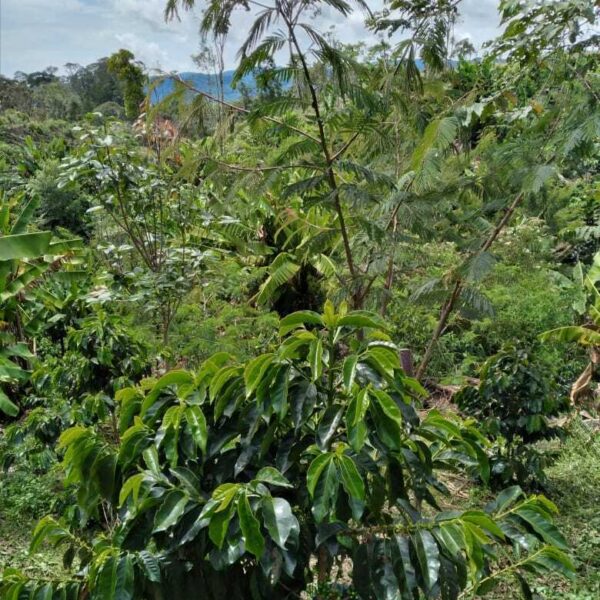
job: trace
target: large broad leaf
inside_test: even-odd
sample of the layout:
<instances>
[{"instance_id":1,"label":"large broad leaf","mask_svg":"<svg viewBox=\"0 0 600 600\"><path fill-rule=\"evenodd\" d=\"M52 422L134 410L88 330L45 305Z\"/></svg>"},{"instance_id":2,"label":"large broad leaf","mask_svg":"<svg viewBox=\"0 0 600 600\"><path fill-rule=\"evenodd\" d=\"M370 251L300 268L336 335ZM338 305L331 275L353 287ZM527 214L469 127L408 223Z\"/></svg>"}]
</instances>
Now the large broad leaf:
<instances>
[{"instance_id":1,"label":"large broad leaf","mask_svg":"<svg viewBox=\"0 0 600 600\"><path fill-rule=\"evenodd\" d=\"M280 335L283 336L294 329L309 324L320 326L323 326L323 322L321 316L316 312L306 310L308 311L299 311L286 316L280 322Z\"/></svg>"},{"instance_id":2,"label":"large broad leaf","mask_svg":"<svg viewBox=\"0 0 600 600\"><path fill-rule=\"evenodd\" d=\"M270 387L269 393L271 402L273 409L280 419L284 419L288 409L288 398L289 388L290 368L287 366L282 366L277 369L273 383Z\"/></svg>"},{"instance_id":3,"label":"large broad leaf","mask_svg":"<svg viewBox=\"0 0 600 600\"><path fill-rule=\"evenodd\" d=\"M358 355L350 355L344 360L343 369L343 376L344 386L347 392L349 391L354 381L358 359Z\"/></svg>"},{"instance_id":4,"label":"large broad leaf","mask_svg":"<svg viewBox=\"0 0 600 600\"><path fill-rule=\"evenodd\" d=\"M345 417L348 439L353 449L357 452L361 450L365 442L368 433L368 429L365 421L365 417L370 403L368 391L365 387L357 394L353 396L348 405Z\"/></svg>"},{"instance_id":5,"label":"large broad leaf","mask_svg":"<svg viewBox=\"0 0 600 600\"><path fill-rule=\"evenodd\" d=\"M415 597L414 591L417 587L417 582L415 570L410 553L410 547L408 538L400 535L394 535L390 541L391 549L392 567L402 593L402 598L411 598Z\"/></svg>"},{"instance_id":6,"label":"large broad leaf","mask_svg":"<svg viewBox=\"0 0 600 600\"><path fill-rule=\"evenodd\" d=\"M479 511L465 511L461 517L463 521L474 524L480 528L490 533L500 539L502 540L506 537L503 532L495 522L486 514Z\"/></svg>"},{"instance_id":7,"label":"large broad leaf","mask_svg":"<svg viewBox=\"0 0 600 600\"><path fill-rule=\"evenodd\" d=\"M495 500L490 503L486 506L486 511L489 513L502 513L518 499L524 495L523 490L518 486L512 486L501 491L498 495Z\"/></svg>"},{"instance_id":8,"label":"large broad leaf","mask_svg":"<svg viewBox=\"0 0 600 600\"><path fill-rule=\"evenodd\" d=\"M144 461L147 467L155 477L159 478L162 476L160 458L159 460L158 452L155 446L153 445L144 450L142 454ZM61 436L61 442L63 437Z\"/></svg>"},{"instance_id":9,"label":"large broad leaf","mask_svg":"<svg viewBox=\"0 0 600 600\"><path fill-rule=\"evenodd\" d=\"M561 549L566 549L567 545L565 539L554 525L538 511L526 506L516 510L515 513L522 519L531 526L532 529L548 543L553 545Z\"/></svg>"},{"instance_id":10,"label":"large broad leaf","mask_svg":"<svg viewBox=\"0 0 600 600\"><path fill-rule=\"evenodd\" d=\"M363 502L365 498L365 488L363 480L353 460L349 457L345 455L342 455L337 458L338 467L340 472L342 484L344 488L349 496Z\"/></svg>"},{"instance_id":11,"label":"large broad leaf","mask_svg":"<svg viewBox=\"0 0 600 600\"><path fill-rule=\"evenodd\" d=\"M52 600L54 593L53 587L51 583L47 583L37 587L30 597L34 600ZM74 586L79 584L70 584ZM79 590L75 593L79 594Z\"/></svg>"},{"instance_id":12,"label":"large broad leaf","mask_svg":"<svg viewBox=\"0 0 600 600\"><path fill-rule=\"evenodd\" d=\"M130 555L125 555L119 559L116 571L116 585L115 589L114 600L133 600L134 576L133 564Z\"/></svg>"},{"instance_id":13,"label":"large broad leaf","mask_svg":"<svg viewBox=\"0 0 600 600\"><path fill-rule=\"evenodd\" d=\"M182 492L178 490L174 490L168 493L162 505L156 514L154 522L154 533L158 532L165 531L177 523L183 514L188 501L187 496Z\"/></svg>"},{"instance_id":14,"label":"large broad leaf","mask_svg":"<svg viewBox=\"0 0 600 600\"><path fill-rule=\"evenodd\" d=\"M133 600L134 576L133 562L128 554L120 557L111 556L105 561L98 573L95 584L92 590L92 598L95 600Z\"/></svg>"},{"instance_id":15,"label":"large broad leaf","mask_svg":"<svg viewBox=\"0 0 600 600\"><path fill-rule=\"evenodd\" d=\"M119 506L122 506L131 494L133 501L136 505L138 500L140 489L145 479L146 475L143 473L137 473L125 481L121 488L119 495Z\"/></svg>"},{"instance_id":16,"label":"large broad leaf","mask_svg":"<svg viewBox=\"0 0 600 600\"><path fill-rule=\"evenodd\" d=\"M11 417L16 417L19 411L18 407L12 402L4 392L0 388L0 411Z\"/></svg>"},{"instance_id":17,"label":"large broad leaf","mask_svg":"<svg viewBox=\"0 0 600 600\"><path fill-rule=\"evenodd\" d=\"M456 558L461 559L463 551L467 544L464 532L461 526L452 522L444 523L434 532L441 545L445 549L447 553Z\"/></svg>"},{"instance_id":18,"label":"large broad leaf","mask_svg":"<svg viewBox=\"0 0 600 600\"><path fill-rule=\"evenodd\" d=\"M255 358L248 363L244 370L244 380L246 388L246 394L248 398L261 382L263 376L268 368L272 363L274 359L274 355L270 353L268 354L264 354Z\"/></svg>"},{"instance_id":19,"label":"large broad leaf","mask_svg":"<svg viewBox=\"0 0 600 600\"><path fill-rule=\"evenodd\" d=\"M314 517L317 523L320 523L333 515L339 488L339 474L332 456L332 460L329 460L325 465L318 480L315 490L312 511Z\"/></svg>"},{"instance_id":20,"label":"large broad leaf","mask_svg":"<svg viewBox=\"0 0 600 600\"><path fill-rule=\"evenodd\" d=\"M325 451L328 449L331 441L335 435L341 421L343 413L343 407L335 404L328 407L323 414L323 415L317 429L316 442L320 450Z\"/></svg>"},{"instance_id":21,"label":"large broad leaf","mask_svg":"<svg viewBox=\"0 0 600 600\"><path fill-rule=\"evenodd\" d=\"M0 381L5 382L21 382L26 381L29 377L29 372L20 367L12 361L4 357L0 357Z\"/></svg>"},{"instance_id":22,"label":"large broad leaf","mask_svg":"<svg viewBox=\"0 0 600 600\"><path fill-rule=\"evenodd\" d=\"M239 498L237 507L240 526L244 540L246 550L258 558L263 555L265 542L260 530L260 525L253 513L248 499L246 495L243 495Z\"/></svg>"},{"instance_id":23,"label":"large broad leaf","mask_svg":"<svg viewBox=\"0 0 600 600\"><path fill-rule=\"evenodd\" d=\"M526 567L534 566L535 570L543 573L559 573L569 579L574 579L576 575L574 565L566 554L557 548L550 546L546 546L538 552L533 553L524 563L525 570L530 570Z\"/></svg>"},{"instance_id":24,"label":"large broad leaf","mask_svg":"<svg viewBox=\"0 0 600 600\"><path fill-rule=\"evenodd\" d=\"M352 511L353 518L358 521L360 520L364 511L365 503L365 487L364 482L354 462L350 457L343 455L338 455L336 461L340 476L342 485L348 496L350 507Z\"/></svg>"},{"instance_id":25,"label":"large broad leaf","mask_svg":"<svg viewBox=\"0 0 600 600\"><path fill-rule=\"evenodd\" d=\"M293 486L278 470L272 467L263 467L257 474L255 478L256 480L275 486L288 488L292 488Z\"/></svg>"},{"instance_id":26,"label":"large broad leaf","mask_svg":"<svg viewBox=\"0 0 600 600\"><path fill-rule=\"evenodd\" d=\"M412 537L422 577L427 590L431 591L437 583L440 569L439 550L436 542L433 536L429 531L423 530L419 530L414 533Z\"/></svg>"},{"instance_id":27,"label":"large broad leaf","mask_svg":"<svg viewBox=\"0 0 600 600\"><path fill-rule=\"evenodd\" d=\"M149 552L144 550L139 553L140 562L145 574L149 581L157 583L161 582L161 574L160 565L156 557Z\"/></svg>"},{"instance_id":28,"label":"large broad leaf","mask_svg":"<svg viewBox=\"0 0 600 600\"><path fill-rule=\"evenodd\" d=\"M84 245L81 239L76 238L74 239L66 240L62 240L50 243L46 254L50 256L57 256L71 253L77 249L82 248Z\"/></svg>"},{"instance_id":29,"label":"large broad leaf","mask_svg":"<svg viewBox=\"0 0 600 600\"><path fill-rule=\"evenodd\" d=\"M372 393L385 414L401 428L403 420L401 411L396 403L387 393L373 388Z\"/></svg>"},{"instance_id":30,"label":"large broad leaf","mask_svg":"<svg viewBox=\"0 0 600 600\"><path fill-rule=\"evenodd\" d=\"M116 582L116 575L118 562L116 557L110 556L103 564L97 575L95 583L92 589L92 597L97 599L104 598L111 600L115 598Z\"/></svg>"},{"instance_id":31,"label":"large broad leaf","mask_svg":"<svg viewBox=\"0 0 600 600\"><path fill-rule=\"evenodd\" d=\"M228 405L235 381L241 374L241 367L235 366L224 366L214 375L210 382L209 389L209 395L212 401L216 402L215 411L215 419L218 419Z\"/></svg>"},{"instance_id":32,"label":"large broad leaf","mask_svg":"<svg viewBox=\"0 0 600 600\"><path fill-rule=\"evenodd\" d=\"M307 488L311 496L314 497L316 486L323 470L334 458L333 454L329 453L323 453L316 457L310 464L307 474Z\"/></svg>"},{"instance_id":33,"label":"large broad leaf","mask_svg":"<svg viewBox=\"0 0 600 600\"><path fill-rule=\"evenodd\" d=\"M370 404L370 411L374 418L378 433L384 443L390 447L395 448L400 448L402 444L402 439L404 434L402 425L403 421L402 414L399 407L395 402L388 394L381 390L371 389L370 394L374 399Z\"/></svg>"},{"instance_id":34,"label":"large broad leaf","mask_svg":"<svg viewBox=\"0 0 600 600\"><path fill-rule=\"evenodd\" d=\"M289 503L284 499L267 496L262 499L262 508L264 524L274 542L283 549L291 533L299 529L299 525L296 518L293 514Z\"/></svg>"},{"instance_id":35,"label":"large broad leaf","mask_svg":"<svg viewBox=\"0 0 600 600\"><path fill-rule=\"evenodd\" d=\"M46 516L38 523L34 530L29 549L30 553L36 552L44 541L48 541L56 546L66 540L70 539L71 533L65 529L51 516Z\"/></svg>"},{"instance_id":36,"label":"large broad leaf","mask_svg":"<svg viewBox=\"0 0 600 600\"><path fill-rule=\"evenodd\" d=\"M191 405L185 411L185 417L190 429L193 438L196 445L204 454L206 453L207 437L207 427L206 420L202 411L197 405Z\"/></svg>"},{"instance_id":37,"label":"large broad leaf","mask_svg":"<svg viewBox=\"0 0 600 600\"><path fill-rule=\"evenodd\" d=\"M230 483L220 484L213 492L212 498L219 503L216 513L224 510L231 505L234 498L235 498L240 488L240 484Z\"/></svg>"},{"instance_id":38,"label":"large broad leaf","mask_svg":"<svg viewBox=\"0 0 600 600\"><path fill-rule=\"evenodd\" d=\"M235 503L231 502L226 509L219 512L214 513L211 518L209 526L209 536L212 542L220 549L222 548L228 529L231 520L235 510Z\"/></svg>"},{"instance_id":39,"label":"large broad leaf","mask_svg":"<svg viewBox=\"0 0 600 600\"><path fill-rule=\"evenodd\" d=\"M321 339L317 338L310 343L308 356L313 382L320 378L323 370L323 347Z\"/></svg>"},{"instance_id":40,"label":"large broad leaf","mask_svg":"<svg viewBox=\"0 0 600 600\"><path fill-rule=\"evenodd\" d=\"M391 376L393 376L395 370L399 370L401 367L398 352L391 348L382 346L372 346L368 351L366 356L369 360L379 370Z\"/></svg>"},{"instance_id":41,"label":"large broad leaf","mask_svg":"<svg viewBox=\"0 0 600 600\"><path fill-rule=\"evenodd\" d=\"M163 375L154 386L148 395L143 401L140 416L143 416L150 408L158 398L164 389L170 386L184 386L191 387L194 382L194 378L189 372L181 370L175 370Z\"/></svg>"},{"instance_id":42,"label":"large broad leaf","mask_svg":"<svg viewBox=\"0 0 600 600\"><path fill-rule=\"evenodd\" d=\"M29 359L36 357L30 350L26 343L17 343L13 345L0 350L0 356L11 357L19 357Z\"/></svg>"},{"instance_id":43,"label":"large broad leaf","mask_svg":"<svg viewBox=\"0 0 600 600\"><path fill-rule=\"evenodd\" d=\"M0 261L20 259L37 258L43 256L47 251L50 244L51 236L51 232L41 232L37 233L30 233L4 236L0 238Z\"/></svg>"}]
</instances>

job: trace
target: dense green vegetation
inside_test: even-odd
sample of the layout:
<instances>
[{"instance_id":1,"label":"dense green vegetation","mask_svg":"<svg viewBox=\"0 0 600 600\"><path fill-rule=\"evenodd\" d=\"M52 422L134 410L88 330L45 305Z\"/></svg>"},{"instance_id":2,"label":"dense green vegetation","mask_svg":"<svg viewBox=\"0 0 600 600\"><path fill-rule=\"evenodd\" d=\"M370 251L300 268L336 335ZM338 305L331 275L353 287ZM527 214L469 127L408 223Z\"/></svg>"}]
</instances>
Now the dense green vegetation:
<instances>
[{"instance_id":1,"label":"dense green vegetation","mask_svg":"<svg viewBox=\"0 0 600 600\"><path fill-rule=\"evenodd\" d=\"M461 3L447 0L390 0L382 14L372 14L365 2L338 0L256 2L210 0L203 3L201 64L213 63L220 80L233 10L255 7L234 79L240 86L240 101L228 102L181 79L171 96L154 105L147 98L156 82L128 50L59 76L53 68L0 81L0 598L106 600L187 598L323 599L512 598L597 598L600 593L600 477L597 368L600 361L600 82L598 5L585 0L499 2L504 32L476 59L468 42L452 38ZM382 40L374 45L346 46L318 28L320 11L328 9L344 20L359 13ZM193 0L167 0L166 19L194 6ZM256 80L256 94L242 83L249 74Z\"/></svg>"}]
</instances>

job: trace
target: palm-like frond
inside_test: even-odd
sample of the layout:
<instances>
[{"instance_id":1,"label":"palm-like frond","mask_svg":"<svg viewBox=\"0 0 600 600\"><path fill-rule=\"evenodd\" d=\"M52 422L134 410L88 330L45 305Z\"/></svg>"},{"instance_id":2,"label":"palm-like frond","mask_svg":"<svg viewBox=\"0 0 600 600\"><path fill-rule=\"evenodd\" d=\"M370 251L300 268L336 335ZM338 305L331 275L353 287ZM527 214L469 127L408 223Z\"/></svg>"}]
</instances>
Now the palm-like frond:
<instances>
[{"instance_id":1,"label":"palm-like frond","mask_svg":"<svg viewBox=\"0 0 600 600\"><path fill-rule=\"evenodd\" d=\"M241 46L238 52L238 57L243 58L253 51L270 27L277 15L275 8L268 8L260 12L250 28L247 38Z\"/></svg>"},{"instance_id":2,"label":"palm-like frond","mask_svg":"<svg viewBox=\"0 0 600 600\"><path fill-rule=\"evenodd\" d=\"M310 139L302 139L292 138L286 143L282 144L277 153L273 158L273 164L279 165L288 164L306 158L311 158L311 163L313 163L315 158L317 162L321 159L319 155L320 147L316 142Z\"/></svg>"},{"instance_id":3,"label":"palm-like frond","mask_svg":"<svg viewBox=\"0 0 600 600\"><path fill-rule=\"evenodd\" d=\"M254 72L265 62L273 57L275 53L282 49L287 44L287 37L283 32L278 31L263 39L263 41L248 55L241 55L241 60L239 65L235 72L232 82L233 87L245 76Z\"/></svg>"},{"instance_id":4,"label":"palm-like frond","mask_svg":"<svg viewBox=\"0 0 600 600\"><path fill-rule=\"evenodd\" d=\"M330 45L324 37L312 27L305 23L299 23L299 27L306 33L309 38L317 47L312 53L325 65L331 69L332 75L337 82L340 95L345 96L348 88L350 68L355 64L345 53Z\"/></svg>"},{"instance_id":5,"label":"palm-like frond","mask_svg":"<svg viewBox=\"0 0 600 600\"><path fill-rule=\"evenodd\" d=\"M494 311L493 306L489 299L479 290L476 287L464 286L461 290L459 301L461 313L468 318L480 318L483 316L494 316Z\"/></svg>"},{"instance_id":6,"label":"palm-like frond","mask_svg":"<svg viewBox=\"0 0 600 600\"><path fill-rule=\"evenodd\" d=\"M441 152L447 149L457 137L460 125L458 118L454 116L450 116L434 120L427 127L419 144L413 154L411 164L413 169L418 169L423 163L430 152Z\"/></svg>"},{"instance_id":7,"label":"palm-like frond","mask_svg":"<svg viewBox=\"0 0 600 600\"><path fill-rule=\"evenodd\" d=\"M326 175L315 175L317 176L312 176L286 186L283 192L283 198L290 198L294 196L303 196L309 192L314 191L326 185L328 180Z\"/></svg>"},{"instance_id":8,"label":"palm-like frond","mask_svg":"<svg viewBox=\"0 0 600 600\"><path fill-rule=\"evenodd\" d=\"M336 164L340 170L353 175L359 179L370 184L380 184L392 188L395 184L394 179L388 175L374 170L367 166L348 160L341 160Z\"/></svg>"},{"instance_id":9,"label":"palm-like frond","mask_svg":"<svg viewBox=\"0 0 600 600\"><path fill-rule=\"evenodd\" d=\"M476 282L481 281L486 276L487 276L496 264L496 258L489 252L480 252L471 258L461 267L461 271L463 272L466 279Z\"/></svg>"},{"instance_id":10,"label":"palm-like frond","mask_svg":"<svg viewBox=\"0 0 600 600\"><path fill-rule=\"evenodd\" d=\"M263 102L248 114L248 121L251 125L260 119L266 116L268 117L281 116L295 109L302 111L306 108L306 103L300 98L292 96L284 96L270 101Z\"/></svg>"},{"instance_id":11,"label":"palm-like frond","mask_svg":"<svg viewBox=\"0 0 600 600\"><path fill-rule=\"evenodd\" d=\"M275 259L268 269L269 276L261 286L259 292L256 296L256 300L257 304L262 305L273 299L278 289L290 281L299 270L300 266L291 254L287 253L281 253Z\"/></svg>"},{"instance_id":12,"label":"palm-like frond","mask_svg":"<svg viewBox=\"0 0 600 600\"><path fill-rule=\"evenodd\" d=\"M167 0L164 13L167 20L178 17L178 11L181 4L182 9L188 10L192 8L195 4L195 0Z\"/></svg>"},{"instance_id":13,"label":"palm-like frond","mask_svg":"<svg viewBox=\"0 0 600 600\"><path fill-rule=\"evenodd\" d=\"M445 301L449 293L446 285L442 278L432 278L424 283L413 291L409 298L411 302L418 304L428 305L440 304Z\"/></svg>"}]
</instances>

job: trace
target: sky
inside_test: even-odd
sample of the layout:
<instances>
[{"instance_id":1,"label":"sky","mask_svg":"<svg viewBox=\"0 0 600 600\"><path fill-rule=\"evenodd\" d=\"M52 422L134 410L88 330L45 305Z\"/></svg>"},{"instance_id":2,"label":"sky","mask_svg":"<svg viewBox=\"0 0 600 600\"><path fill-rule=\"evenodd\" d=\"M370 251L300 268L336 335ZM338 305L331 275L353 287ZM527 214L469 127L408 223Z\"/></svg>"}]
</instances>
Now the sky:
<instances>
[{"instance_id":1,"label":"sky","mask_svg":"<svg viewBox=\"0 0 600 600\"><path fill-rule=\"evenodd\" d=\"M167 71L181 71L198 70L190 57L199 50L199 11L181 14L181 19L165 23L163 16L165 0L0 0L0 73L11 77L16 71L33 72L51 66L62 67L67 63L89 64L122 48L128 49L149 68ZM498 33L497 0L463 0L461 9L462 19L455 29L455 39L468 38L478 48ZM358 10L341 27L337 16L325 11L316 25L323 31L334 25L337 38L346 43L377 41L374 34L366 30L363 24L363 15ZM236 13L232 30L225 53L226 68L236 67L236 50L252 22L252 14L241 10ZM384 0L369 0L371 10L380 10ZM202 2L198 0L197 5L201 8Z\"/></svg>"}]
</instances>

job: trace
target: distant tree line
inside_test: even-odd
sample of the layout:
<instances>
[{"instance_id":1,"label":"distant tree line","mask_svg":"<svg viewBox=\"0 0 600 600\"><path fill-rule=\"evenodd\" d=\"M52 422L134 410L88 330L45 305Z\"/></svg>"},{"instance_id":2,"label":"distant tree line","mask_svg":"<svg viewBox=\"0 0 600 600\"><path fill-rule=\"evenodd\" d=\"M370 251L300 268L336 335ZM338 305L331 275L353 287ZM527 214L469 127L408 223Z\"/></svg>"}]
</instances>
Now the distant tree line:
<instances>
[{"instance_id":1,"label":"distant tree line","mask_svg":"<svg viewBox=\"0 0 600 600\"><path fill-rule=\"evenodd\" d=\"M64 74L60 75L58 67L50 66L43 70L29 73L17 71L12 78L0 76L0 112L13 109L43 118L72 120L88 112L98 110L106 114L131 118L137 117L144 97L145 73L143 65L137 61L132 53L126 50L121 50L109 57L104 57L85 67L75 63L64 64Z\"/></svg>"}]
</instances>

